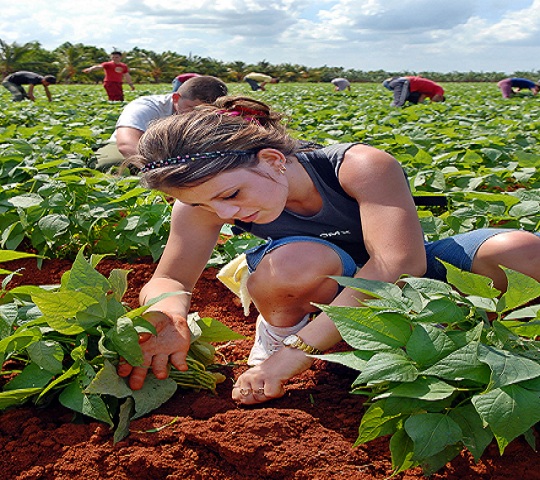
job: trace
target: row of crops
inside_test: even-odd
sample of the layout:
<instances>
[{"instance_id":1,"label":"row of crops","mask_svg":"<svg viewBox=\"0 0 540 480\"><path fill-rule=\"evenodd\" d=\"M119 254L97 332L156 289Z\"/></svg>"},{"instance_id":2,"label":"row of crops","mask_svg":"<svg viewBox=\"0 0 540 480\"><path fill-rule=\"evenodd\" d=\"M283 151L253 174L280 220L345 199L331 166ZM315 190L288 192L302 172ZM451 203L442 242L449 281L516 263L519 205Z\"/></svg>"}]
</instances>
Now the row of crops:
<instances>
[{"instance_id":1,"label":"row of crops","mask_svg":"<svg viewBox=\"0 0 540 480\"><path fill-rule=\"evenodd\" d=\"M503 100L494 84L447 84L448 100L444 104L415 105L400 109L389 108L389 92L377 84L356 84L351 92L333 93L327 84L274 85L255 95L290 115L290 124L300 137L325 144L332 142L364 142L392 153L404 166L415 194L446 193L449 200L448 211L427 210L419 212L426 234L433 239L488 225L500 225L536 230L540 222L539 164L540 160L539 136L540 100L528 95ZM109 138L123 104L105 102L102 89L97 86L54 86L54 101L50 104L41 96L37 102L11 103L8 92L2 93L3 109L0 115L0 247L6 249L31 248L50 257L73 258L82 245L88 245L93 253L113 253L122 258L151 255L156 260L162 251L168 232L169 206L161 195L141 189L135 176L115 176L93 171L94 151ZM128 93L128 100L140 95L168 92L168 85ZM249 94L243 85L231 85L231 94Z\"/></svg>"}]
</instances>

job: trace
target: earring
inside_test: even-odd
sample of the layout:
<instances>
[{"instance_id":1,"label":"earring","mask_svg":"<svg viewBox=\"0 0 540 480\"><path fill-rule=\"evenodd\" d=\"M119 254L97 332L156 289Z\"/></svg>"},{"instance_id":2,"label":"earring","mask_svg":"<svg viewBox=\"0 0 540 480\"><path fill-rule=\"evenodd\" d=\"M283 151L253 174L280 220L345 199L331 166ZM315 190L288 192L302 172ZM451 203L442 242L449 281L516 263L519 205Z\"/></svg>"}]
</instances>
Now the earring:
<instances>
[{"instance_id":1,"label":"earring","mask_svg":"<svg viewBox=\"0 0 540 480\"><path fill-rule=\"evenodd\" d=\"M285 168L284 164L280 164L279 168L279 172L282 174L284 174L286 171L286 166Z\"/></svg>"}]
</instances>

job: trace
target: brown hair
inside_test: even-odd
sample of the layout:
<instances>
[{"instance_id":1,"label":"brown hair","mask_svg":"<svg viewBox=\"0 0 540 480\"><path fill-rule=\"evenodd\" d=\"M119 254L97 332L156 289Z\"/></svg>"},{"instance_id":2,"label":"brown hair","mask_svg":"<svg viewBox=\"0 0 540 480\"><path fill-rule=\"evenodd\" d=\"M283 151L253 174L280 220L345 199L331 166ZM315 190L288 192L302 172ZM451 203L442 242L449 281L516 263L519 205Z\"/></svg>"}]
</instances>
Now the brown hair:
<instances>
[{"instance_id":1,"label":"brown hair","mask_svg":"<svg viewBox=\"0 0 540 480\"><path fill-rule=\"evenodd\" d=\"M260 149L269 148L276 149L288 156L305 149L304 143L291 137L282 121L282 115L273 111L265 103L246 97L221 97L212 105L202 105L189 112L165 118L152 124L139 140L138 149L139 155L128 159L128 164L144 170L141 183L150 188L161 190L169 188L191 186L197 185L222 172L239 168L253 168L258 164L257 153ZM211 158L207 153L220 152L217 156ZM169 158L172 164L163 164Z\"/></svg>"},{"instance_id":2,"label":"brown hair","mask_svg":"<svg viewBox=\"0 0 540 480\"><path fill-rule=\"evenodd\" d=\"M227 95L228 92L226 84L218 78L211 76L200 76L191 78L184 82L177 91L181 95L188 100L198 100L202 102L210 104L215 102L219 97Z\"/></svg>"}]
</instances>

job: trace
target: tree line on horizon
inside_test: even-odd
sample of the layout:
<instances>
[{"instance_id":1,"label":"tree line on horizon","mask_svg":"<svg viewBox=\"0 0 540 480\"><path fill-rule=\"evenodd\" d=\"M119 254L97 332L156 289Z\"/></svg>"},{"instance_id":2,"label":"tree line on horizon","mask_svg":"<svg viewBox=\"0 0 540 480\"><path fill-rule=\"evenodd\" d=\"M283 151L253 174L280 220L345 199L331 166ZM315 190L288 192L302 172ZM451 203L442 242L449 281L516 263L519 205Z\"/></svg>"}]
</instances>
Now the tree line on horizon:
<instances>
[{"instance_id":1,"label":"tree line on horizon","mask_svg":"<svg viewBox=\"0 0 540 480\"><path fill-rule=\"evenodd\" d=\"M247 73L255 71L277 77L283 82L328 82L335 77L344 77L353 82L379 82L390 76L419 75L440 82L494 82L510 76L530 78L536 81L540 76L540 71L517 71L510 74L503 72L467 72L397 71L373 70L367 71L328 66L314 67L288 63L272 64L265 60L252 64L241 61L225 62L216 59L194 55L185 55L170 51L158 53L150 50L135 47L131 50L123 53L124 62L129 65L131 75L136 83L167 83L181 73L190 72L219 77L226 82L240 82ZM87 45L66 42L52 50L47 50L37 41L22 44L10 43L0 39L0 78L16 71L23 70L33 71L45 75L55 75L59 83L72 84L97 83L103 79L103 72L83 74L82 69L88 66L110 60L110 54L105 49Z\"/></svg>"}]
</instances>

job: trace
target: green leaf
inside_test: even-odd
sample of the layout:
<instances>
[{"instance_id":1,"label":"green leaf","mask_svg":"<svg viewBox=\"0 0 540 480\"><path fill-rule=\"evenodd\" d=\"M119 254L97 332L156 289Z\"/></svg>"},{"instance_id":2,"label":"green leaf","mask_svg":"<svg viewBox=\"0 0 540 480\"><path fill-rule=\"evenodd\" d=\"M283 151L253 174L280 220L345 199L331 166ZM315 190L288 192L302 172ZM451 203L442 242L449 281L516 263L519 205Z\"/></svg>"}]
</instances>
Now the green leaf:
<instances>
[{"instance_id":1,"label":"green leaf","mask_svg":"<svg viewBox=\"0 0 540 480\"><path fill-rule=\"evenodd\" d=\"M386 400L382 400L376 402L369 407L367 411L363 414L359 428L359 435L353 446L355 447L361 444L366 443L379 437L391 434L396 432L399 422L406 414L399 412L395 412L389 413L385 410Z\"/></svg>"},{"instance_id":2,"label":"green leaf","mask_svg":"<svg viewBox=\"0 0 540 480\"><path fill-rule=\"evenodd\" d=\"M471 403L450 410L449 415L460 427L463 433L462 441L465 446L471 453L476 461L478 461L487 447L491 442L493 438L493 434L489 428L484 425L478 413Z\"/></svg>"},{"instance_id":3,"label":"green leaf","mask_svg":"<svg viewBox=\"0 0 540 480\"><path fill-rule=\"evenodd\" d=\"M409 437L404 429L400 427L390 440L390 447L393 473L396 474L412 468L418 465L417 461L413 460L414 452L414 445L413 440Z\"/></svg>"},{"instance_id":4,"label":"green leaf","mask_svg":"<svg viewBox=\"0 0 540 480\"><path fill-rule=\"evenodd\" d=\"M430 401L436 401L448 398L454 394L458 389L441 380L431 377L418 377L414 382L402 383L390 388L385 392L375 396L374 399L378 400L386 398L397 398L402 397Z\"/></svg>"},{"instance_id":5,"label":"green leaf","mask_svg":"<svg viewBox=\"0 0 540 480\"><path fill-rule=\"evenodd\" d=\"M360 278L330 276L329 278L336 280L340 285L351 288L377 298L383 298L396 300L398 302L402 301L403 299L401 288L393 284L385 282Z\"/></svg>"},{"instance_id":6,"label":"green leaf","mask_svg":"<svg viewBox=\"0 0 540 480\"><path fill-rule=\"evenodd\" d=\"M406 345L406 350L411 359L421 367L425 367L433 364L446 356L458 348L455 344L442 328L428 324L416 324L410 338Z\"/></svg>"},{"instance_id":7,"label":"green leaf","mask_svg":"<svg viewBox=\"0 0 540 480\"><path fill-rule=\"evenodd\" d=\"M42 391L42 388L25 388L27 389L12 390L0 392L0 410L4 410L10 407L21 405L27 400L32 397L38 394Z\"/></svg>"},{"instance_id":8,"label":"green leaf","mask_svg":"<svg viewBox=\"0 0 540 480\"><path fill-rule=\"evenodd\" d=\"M129 427L134 410L134 401L132 397L127 397L125 401L120 404L119 413L118 424L116 428L114 434L113 439L114 445L128 436L130 432Z\"/></svg>"},{"instance_id":9,"label":"green leaf","mask_svg":"<svg viewBox=\"0 0 540 480\"><path fill-rule=\"evenodd\" d=\"M478 353L478 343L474 342L467 345L451 353L430 367L420 373L424 375L432 375L443 379L459 381L465 379L472 380L481 384L488 384L490 377L490 370L485 364L480 361Z\"/></svg>"},{"instance_id":10,"label":"green leaf","mask_svg":"<svg viewBox=\"0 0 540 480\"><path fill-rule=\"evenodd\" d=\"M344 341L354 348L361 350L379 350L405 346L411 332L409 320L399 314L376 312L364 307L354 307L324 306L319 306L334 322Z\"/></svg>"},{"instance_id":11,"label":"green leaf","mask_svg":"<svg viewBox=\"0 0 540 480\"><path fill-rule=\"evenodd\" d=\"M374 351L365 352L357 350L353 350L355 351L338 352L319 355L313 355L313 357L334 363L340 364L355 370L360 371L364 369L367 362L374 354Z\"/></svg>"},{"instance_id":12,"label":"green leaf","mask_svg":"<svg viewBox=\"0 0 540 480\"><path fill-rule=\"evenodd\" d=\"M175 381L169 378L163 380L159 380L149 373L141 390L133 391L133 396L135 403L135 413L132 418L135 419L140 417L152 411L170 399L176 391L177 385Z\"/></svg>"},{"instance_id":13,"label":"green leaf","mask_svg":"<svg viewBox=\"0 0 540 480\"><path fill-rule=\"evenodd\" d=\"M534 425L540 421L540 399L538 394L525 389L518 385L511 385L495 389L483 394L473 396L471 401L482 419L492 430L499 446L501 455L509 443L518 436L524 433Z\"/></svg>"},{"instance_id":14,"label":"green leaf","mask_svg":"<svg viewBox=\"0 0 540 480\"><path fill-rule=\"evenodd\" d=\"M98 395L89 395L85 394L81 386L78 382L71 382L67 387L63 389L59 396L60 403L65 407L108 424L111 428L114 425L109 413L107 406L103 399Z\"/></svg>"},{"instance_id":15,"label":"green leaf","mask_svg":"<svg viewBox=\"0 0 540 480\"><path fill-rule=\"evenodd\" d=\"M105 360L102 369L96 374L94 378L84 391L86 394L109 395L119 398L124 398L132 395L132 391L127 384L126 379L119 376L116 371L116 367L109 361Z\"/></svg>"},{"instance_id":16,"label":"green leaf","mask_svg":"<svg viewBox=\"0 0 540 480\"><path fill-rule=\"evenodd\" d=\"M456 443L458 444L449 445L443 449L443 450L432 456L424 458L420 463L424 475L428 476L432 475L442 468L450 461L460 454L462 447L460 443Z\"/></svg>"},{"instance_id":17,"label":"green leaf","mask_svg":"<svg viewBox=\"0 0 540 480\"><path fill-rule=\"evenodd\" d=\"M34 363L30 363L18 374L4 386L4 390L8 391L11 390L18 390L34 388L44 388L52 379L54 375L49 371L43 369Z\"/></svg>"},{"instance_id":18,"label":"green leaf","mask_svg":"<svg viewBox=\"0 0 540 480\"><path fill-rule=\"evenodd\" d=\"M119 302L121 302L127 290L128 286L127 277L130 271L128 270L113 269L110 274L108 279L114 293L114 298Z\"/></svg>"},{"instance_id":19,"label":"green leaf","mask_svg":"<svg viewBox=\"0 0 540 480\"><path fill-rule=\"evenodd\" d=\"M202 333L198 340L208 342L224 342L234 340L244 339L245 337L239 334L220 322L210 317L204 317L197 321Z\"/></svg>"},{"instance_id":20,"label":"green leaf","mask_svg":"<svg viewBox=\"0 0 540 480\"><path fill-rule=\"evenodd\" d=\"M512 384L518 383L525 380L529 380L540 376L540 363L516 354L490 346L480 345L478 351L480 361L488 365L492 372L490 384L490 388L497 388Z\"/></svg>"},{"instance_id":21,"label":"green leaf","mask_svg":"<svg viewBox=\"0 0 540 480\"><path fill-rule=\"evenodd\" d=\"M129 364L134 366L143 364L143 356L139 341L139 336L134 327L132 320L127 317L120 317L106 335L109 340L111 341L119 355L123 357Z\"/></svg>"},{"instance_id":22,"label":"green leaf","mask_svg":"<svg viewBox=\"0 0 540 480\"><path fill-rule=\"evenodd\" d=\"M64 290L55 292L36 292L32 294L32 299L38 307L45 317L53 319L58 316L61 320L73 319L79 313L94 305L99 305L99 299L93 297L82 292Z\"/></svg>"},{"instance_id":23,"label":"green leaf","mask_svg":"<svg viewBox=\"0 0 540 480\"><path fill-rule=\"evenodd\" d=\"M504 267L500 267L504 270L508 280L508 286L507 290L500 299L497 305L497 312L505 312L524 305L540 296L540 283L534 279L518 272Z\"/></svg>"},{"instance_id":24,"label":"green leaf","mask_svg":"<svg viewBox=\"0 0 540 480\"><path fill-rule=\"evenodd\" d=\"M448 263L441 260L447 271L447 282L455 286L457 290L467 295L474 295L489 298L494 298L499 296L501 292L492 286L493 281L487 277L464 271Z\"/></svg>"},{"instance_id":25,"label":"green leaf","mask_svg":"<svg viewBox=\"0 0 540 480\"><path fill-rule=\"evenodd\" d=\"M466 318L464 312L451 298L438 298L429 301L421 311L415 316L415 320L421 322L428 322L438 324L458 323Z\"/></svg>"},{"instance_id":26,"label":"green leaf","mask_svg":"<svg viewBox=\"0 0 540 480\"><path fill-rule=\"evenodd\" d=\"M366 365L360 374L353 383L353 387L357 385L379 383L387 381L396 382L413 382L418 376L418 370L410 359L403 353L399 351L397 352L384 352L378 353L369 359Z\"/></svg>"},{"instance_id":27,"label":"green leaf","mask_svg":"<svg viewBox=\"0 0 540 480\"><path fill-rule=\"evenodd\" d=\"M56 375L62 372L62 364L64 357L64 352L61 345L57 342L52 340L43 340L32 344L27 347L27 351L31 360L42 369Z\"/></svg>"},{"instance_id":28,"label":"green leaf","mask_svg":"<svg viewBox=\"0 0 540 480\"><path fill-rule=\"evenodd\" d=\"M110 290L111 286L107 279L93 268L91 264L85 259L81 249L75 259L70 270L63 275L62 280L62 288L70 291L77 290L83 287L88 287L97 288L105 292Z\"/></svg>"},{"instance_id":29,"label":"green leaf","mask_svg":"<svg viewBox=\"0 0 540 480\"><path fill-rule=\"evenodd\" d=\"M423 414L411 415L404 423L405 432L412 438L414 445L414 454L413 458L417 461L421 461L426 458L433 456L444 450L447 446L455 444L461 440L463 435L461 429L458 424L447 415L436 413L425 413Z\"/></svg>"}]
</instances>

